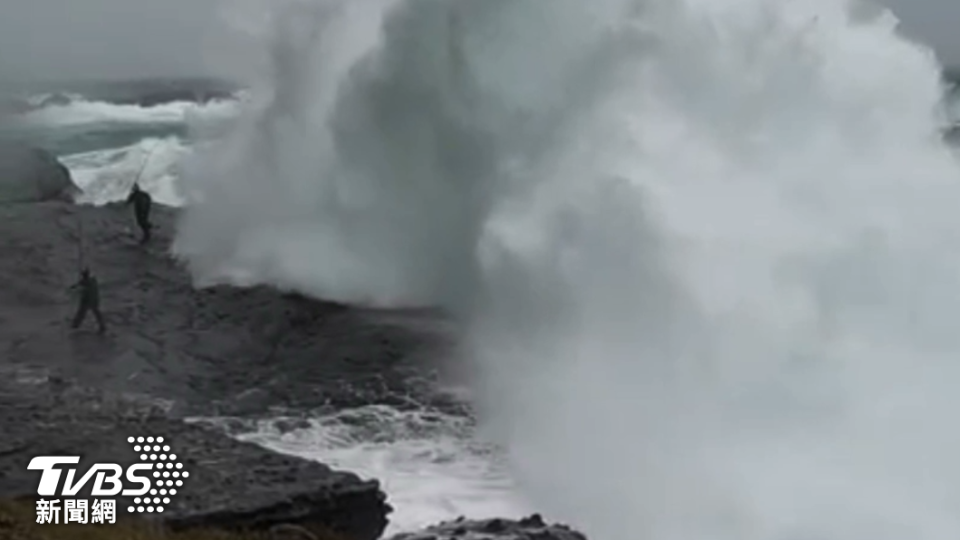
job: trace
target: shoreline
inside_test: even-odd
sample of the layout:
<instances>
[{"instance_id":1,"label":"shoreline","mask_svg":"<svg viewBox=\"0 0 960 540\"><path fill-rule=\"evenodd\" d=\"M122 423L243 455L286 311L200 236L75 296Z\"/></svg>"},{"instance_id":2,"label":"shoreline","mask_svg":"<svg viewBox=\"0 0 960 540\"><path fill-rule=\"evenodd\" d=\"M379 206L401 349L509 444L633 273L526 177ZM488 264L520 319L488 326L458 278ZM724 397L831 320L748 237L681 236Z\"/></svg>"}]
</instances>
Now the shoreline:
<instances>
[{"instance_id":1,"label":"shoreline","mask_svg":"<svg viewBox=\"0 0 960 540\"><path fill-rule=\"evenodd\" d=\"M189 275L168 253L178 210L157 205L153 209L154 237L151 245L139 245L130 210L121 204L90 206L59 200L0 204L0 227L4 256L0 262L0 434L0 501L37 501L41 471L26 469L34 456L80 455L79 471L101 463L137 464L137 449L128 438L162 436L179 455L177 466L188 472L150 520L164 531L197 530L273 532L287 526L330 532L346 540L378 540L386 529L392 509L378 479L362 479L355 473L333 469L320 462L281 454L187 419L200 416L270 417L280 410L303 412L380 405L403 409L426 407L467 416L464 405L437 389L444 362L450 361L453 342L442 316L430 311L363 309L316 300L266 287L237 288L224 285L196 290ZM399 540L488 539L500 536L514 540L585 540L571 529L544 524L538 516L523 520L459 520L396 536ZM101 283L101 307L109 328L100 335L93 321L74 331L68 325L77 303L65 293L81 267L89 267ZM142 517L138 499L117 497L117 515ZM38 169L14 182L62 170L56 159L36 162ZM23 524L0 515L0 538ZM94 484L89 482L73 495L90 498ZM38 535L44 531L35 523L24 525Z\"/></svg>"},{"instance_id":2,"label":"shoreline","mask_svg":"<svg viewBox=\"0 0 960 540\"><path fill-rule=\"evenodd\" d=\"M135 461L125 437L138 434L165 436L177 448L198 481L187 484L161 520L165 530L267 531L286 524L332 532L347 540L379 540L389 522L390 500L377 479L364 479L349 471L334 470L320 462L282 454L190 419L199 416L233 416L248 420L273 417L278 409L303 412L385 404L398 409L426 406L466 415L463 404L437 390L438 373L451 348L433 313L367 310L318 301L264 287L241 289L223 286L197 291L165 249L176 212L166 208L154 208L160 246L138 247L128 208L116 205L97 207L54 201L0 206L5 251L16 255L0 260L0 344L6 344L0 368L0 432L14 434L0 444L0 500L34 500L40 473L25 470L31 456L82 454L81 471L90 463ZM455 539L584 540L581 534L552 525L506 520L462 520L394 536L399 540ZM76 217L81 214L89 242L87 257L103 285L102 309L111 326L107 336L98 336L94 323L72 333L67 327L74 304L62 291L76 275ZM410 316L417 324L401 324Z\"/></svg>"},{"instance_id":3,"label":"shoreline","mask_svg":"<svg viewBox=\"0 0 960 540\"><path fill-rule=\"evenodd\" d=\"M146 518L173 531L190 529L263 530L286 523L311 528L322 528L353 540L377 540L383 533L391 510L377 480L363 480L353 473L333 470L321 463L278 454L254 444L240 442L224 434L167 417L166 412L143 399L111 395L53 375L42 380L18 381L17 373L6 370L0 384L0 430L14 435L0 447L0 499L35 500L40 473L26 470L26 464L36 455L81 455L78 469L84 470L96 463L117 463L126 468L138 461L126 438L135 434L162 436L179 455L178 459L189 474L160 514L128 513L126 509L140 502L130 497L93 498L89 483L76 494L78 498L115 501L116 517Z\"/></svg>"}]
</instances>

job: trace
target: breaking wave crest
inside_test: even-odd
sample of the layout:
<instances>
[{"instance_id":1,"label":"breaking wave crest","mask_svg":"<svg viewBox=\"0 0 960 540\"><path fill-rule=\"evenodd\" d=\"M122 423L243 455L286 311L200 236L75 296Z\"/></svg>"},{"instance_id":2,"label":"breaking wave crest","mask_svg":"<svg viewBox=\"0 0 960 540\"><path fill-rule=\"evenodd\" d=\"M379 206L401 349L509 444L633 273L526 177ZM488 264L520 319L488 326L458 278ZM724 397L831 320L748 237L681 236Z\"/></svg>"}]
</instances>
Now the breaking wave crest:
<instances>
[{"instance_id":1,"label":"breaking wave crest","mask_svg":"<svg viewBox=\"0 0 960 540\"><path fill-rule=\"evenodd\" d=\"M16 116L12 125L15 133L32 143L52 151L70 169L75 181L84 191L78 202L101 204L125 198L135 180L139 179L144 187L162 204L178 206L184 202L179 176L181 165L197 146L202 146L207 140L219 137L230 130L241 102L234 100L213 100L202 103L181 101L174 101L148 106L87 100L84 96L68 94L57 98L36 96L36 109Z\"/></svg>"},{"instance_id":2,"label":"breaking wave crest","mask_svg":"<svg viewBox=\"0 0 960 540\"><path fill-rule=\"evenodd\" d=\"M60 159L70 170L74 181L83 192L76 201L82 204L102 204L125 199L135 182L139 180L141 187L150 192L158 203L173 206L180 206L183 202L179 184L180 163L191 153L192 148L179 137L168 137L163 139L149 138L141 139L130 146L72 154Z\"/></svg>"},{"instance_id":3,"label":"breaking wave crest","mask_svg":"<svg viewBox=\"0 0 960 540\"><path fill-rule=\"evenodd\" d=\"M235 114L237 103L233 100L217 100L202 104L188 101L178 101L148 106L132 104L121 104L98 101L89 101L79 96L62 103L49 104L20 115L20 120L26 124L66 128L81 126L87 127L105 124L135 124L155 126L164 124L181 125L190 120L221 119L231 118Z\"/></svg>"},{"instance_id":4,"label":"breaking wave crest","mask_svg":"<svg viewBox=\"0 0 960 540\"><path fill-rule=\"evenodd\" d=\"M226 141L196 155L184 176L196 194L185 212L175 247L199 280L222 279L227 268L242 267L268 282L333 299L384 304L440 304L468 322L463 355L477 366L480 410L493 438L505 445L519 485L535 505L581 527L595 540L955 539L960 533L960 439L951 426L957 403L960 299L959 170L939 134L945 124L939 66L930 52L896 35L896 21L886 11L837 0L625 0L380 2L297 2L277 6L264 35L272 60L236 129Z\"/></svg>"}]
</instances>

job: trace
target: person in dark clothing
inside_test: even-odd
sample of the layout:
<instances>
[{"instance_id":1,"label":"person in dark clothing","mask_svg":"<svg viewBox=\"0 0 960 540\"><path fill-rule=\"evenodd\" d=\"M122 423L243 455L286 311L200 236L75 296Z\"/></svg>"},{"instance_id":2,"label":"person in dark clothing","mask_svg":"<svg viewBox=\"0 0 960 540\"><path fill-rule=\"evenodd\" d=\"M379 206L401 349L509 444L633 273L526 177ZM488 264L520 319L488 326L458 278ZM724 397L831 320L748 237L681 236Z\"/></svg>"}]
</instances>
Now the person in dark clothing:
<instances>
[{"instance_id":1,"label":"person in dark clothing","mask_svg":"<svg viewBox=\"0 0 960 540\"><path fill-rule=\"evenodd\" d=\"M150 241L152 225L149 220L149 216L152 204L152 198L148 193L140 189L139 185L135 184L127 200L127 205L134 203L134 208L136 221L142 232L141 244Z\"/></svg>"},{"instance_id":2,"label":"person in dark clothing","mask_svg":"<svg viewBox=\"0 0 960 540\"><path fill-rule=\"evenodd\" d=\"M101 334L105 332L106 326L102 315L99 308L99 285L97 279L93 277L89 270L85 268L82 272L80 279L77 283L70 287L70 290L80 289L80 299L78 309L72 323L72 328L77 329L83 321L88 311L92 311L97 321L99 328Z\"/></svg>"}]
</instances>

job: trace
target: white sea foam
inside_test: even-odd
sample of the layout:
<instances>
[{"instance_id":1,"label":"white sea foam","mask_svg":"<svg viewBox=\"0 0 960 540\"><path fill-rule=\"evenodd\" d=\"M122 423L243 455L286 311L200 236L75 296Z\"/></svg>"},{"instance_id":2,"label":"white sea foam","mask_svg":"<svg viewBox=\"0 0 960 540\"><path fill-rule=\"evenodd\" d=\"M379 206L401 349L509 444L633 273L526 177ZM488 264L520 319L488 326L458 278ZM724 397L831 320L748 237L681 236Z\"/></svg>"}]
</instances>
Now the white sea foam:
<instances>
[{"instance_id":1,"label":"white sea foam","mask_svg":"<svg viewBox=\"0 0 960 540\"><path fill-rule=\"evenodd\" d=\"M109 124L138 124L152 126L167 124L183 125L189 121L211 121L228 119L237 113L237 102L233 100L216 100L201 104L194 102L170 102L147 107L134 104L121 104L81 99L75 99L65 103L45 106L22 115L20 120L28 124L53 128L74 127L84 125Z\"/></svg>"},{"instance_id":2,"label":"white sea foam","mask_svg":"<svg viewBox=\"0 0 960 540\"><path fill-rule=\"evenodd\" d=\"M239 264L265 280L331 298L442 303L470 323L466 344L482 375L474 382L491 435L506 446L517 481L535 506L584 528L594 540L785 540L950 539L960 536L960 435L950 426L957 406L960 286L960 171L938 133L945 123L938 66L930 53L898 36L890 14L837 0L626 0L396 2L297 2L295 16L271 19L274 72L265 73L265 92L232 138L191 165L186 181L201 194L217 194L189 207L177 248L199 277Z\"/></svg>"},{"instance_id":3,"label":"white sea foam","mask_svg":"<svg viewBox=\"0 0 960 540\"><path fill-rule=\"evenodd\" d=\"M233 100L210 101L206 103L172 102L148 107L89 101L75 95L68 103L46 106L16 118L20 125L43 137L54 137L63 149L60 159L70 169L75 181L84 192L77 202L101 204L125 198L134 182L139 178L142 187L153 195L156 201L167 205L178 206L184 203L183 189L179 181L182 164L196 146L229 130L238 112L240 102ZM92 144L87 140L92 134L96 134L95 149L86 151L70 151L72 143L82 148ZM134 140L133 144L111 147L101 147L113 140ZM157 136L165 131L170 133L179 131L180 135Z\"/></svg>"},{"instance_id":4,"label":"white sea foam","mask_svg":"<svg viewBox=\"0 0 960 540\"><path fill-rule=\"evenodd\" d=\"M475 441L472 425L466 419L433 412L401 411L385 406L368 406L312 419L306 422L283 418L259 422L238 439L260 444L279 452L320 461L333 467L354 472L364 478L378 479L388 496L388 503L394 508L386 534L411 531L462 515L475 518L494 517L521 517L527 505L515 494L512 482L500 456L493 447ZM223 420L205 419L215 425L223 424Z\"/></svg>"},{"instance_id":5,"label":"white sea foam","mask_svg":"<svg viewBox=\"0 0 960 540\"><path fill-rule=\"evenodd\" d=\"M73 179L83 192L76 202L87 204L103 204L126 199L134 183L139 180L141 187L152 195L156 202L171 206L180 206L184 200L179 183L180 163L192 150L180 138L171 137L163 139L144 139L128 147L69 155L60 159L71 171Z\"/></svg>"}]
</instances>

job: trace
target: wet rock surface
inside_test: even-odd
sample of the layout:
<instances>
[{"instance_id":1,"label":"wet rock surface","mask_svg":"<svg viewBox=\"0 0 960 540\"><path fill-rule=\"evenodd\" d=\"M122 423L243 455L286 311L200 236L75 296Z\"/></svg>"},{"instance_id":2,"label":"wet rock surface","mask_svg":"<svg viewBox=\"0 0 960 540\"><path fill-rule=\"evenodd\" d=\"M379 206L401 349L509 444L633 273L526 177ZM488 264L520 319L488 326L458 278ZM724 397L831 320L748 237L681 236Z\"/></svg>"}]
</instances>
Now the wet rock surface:
<instances>
[{"instance_id":1,"label":"wet rock surface","mask_svg":"<svg viewBox=\"0 0 960 540\"><path fill-rule=\"evenodd\" d=\"M317 523L355 540L371 540L383 533L388 507L378 484L315 462L279 455L254 444L237 442L221 430L181 421L184 417L211 416L273 417L280 413L320 411L383 404L397 407L446 406L433 392L435 363L447 346L435 314L365 310L317 301L263 287L194 289L189 276L168 253L176 216L174 210L154 205L155 243L141 247L130 208L123 205L94 207L57 202L0 205L0 379L0 497L36 497L40 473L25 468L36 455L81 455L80 473L96 462L128 464L137 460L128 436L163 436L182 457L191 477L159 518L171 527L205 526L266 528L281 523ZM77 331L69 329L77 299L66 292L86 265L100 281L101 307L109 328L101 336L91 315ZM128 502L117 502L125 513Z\"/></svg>"},{"instance_id":2,"label":"wet rock surface","mask_svg":"<svg viewBox=\"0 0 960 540\"><path fill-rule=\"evenodd\" d=\"M419 531L394 535L388 540L554 540L587 540L584 535L564 525L545 523L541 516L535 514L519 520L498 519L476 520L469 520L462 518L432 526Z\"/></svg>"},{"instance_id":3,"label":"wet rock surface","mask_svg":"<svg viewBox=\"0 0 960 540\"><path fill-rule=\"evenodd\" d=\"M439 317L429 313L391 313L320 302L262 287L194 289L189 276L168 253L175 220L174 210L155 205L151 218L156 227L154 243L141 247L131 209L122 205L94 207L55 202L0 207L0 336L0 358L4 363L33 368L49 368L89 386L109 391L154 396L172 401L174 415L264 415L276 408L304 410L386 404L397 407L420 406L439 398L432 391L435 374L433 362L448 349ZM101 309L109 327L105 336L98 335L91 315L77 331L69 329L77 301L66 289L77 280L80 267L88 265L101 284Z\"/></svg>"},{"instance_id":4,"label":"wet rock surface","mask_svg":"<svg viewBox=\"0 0 960 540\"><path fill-rule=\"evenodd\" d=\"M93 463L118 463L123 467L142 462L128 437L162 437L183 467L169 471L186 471L189 476L178 475L184 485L175 487L162 513L137 514L162 522L170 528L205 527L267 529L278 524L318 525L354 540L374 540L382 534L390 510L376 480L362 480L353 473L336 471L316 462L278 455L253 444L238 442L218 432L169 419L164 410L147 401L114 396L89 388L82 388L60 378L41 378L32 373L6 367L0 371L0 464L0 497L35 498L41 472L26 470L32 457L40 455L80 455L79 475L84 474ZM127 514L127 506L148 506L129 497L116 497L118 516ZM88 496L93 480L80 490L78 497ZM155 479L153 488L162 488Z\"/></svg>"}]
</instances>

